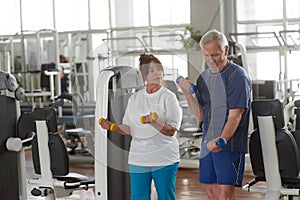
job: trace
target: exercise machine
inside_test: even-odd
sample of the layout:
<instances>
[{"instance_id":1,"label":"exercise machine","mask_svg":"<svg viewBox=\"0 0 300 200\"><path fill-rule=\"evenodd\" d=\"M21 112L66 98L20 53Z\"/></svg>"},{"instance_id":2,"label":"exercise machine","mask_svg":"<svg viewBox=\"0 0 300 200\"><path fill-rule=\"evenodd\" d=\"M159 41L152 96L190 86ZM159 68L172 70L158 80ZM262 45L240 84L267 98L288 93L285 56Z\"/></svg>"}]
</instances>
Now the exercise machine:
<instances>
[{"instance_id":1,"label":"exercise machine","mask_svg":"<svg viewBox=\"0 0 300 200\"><path fill-rule=\"evenodd\" d=\"M19 117L17 125L17 131L21 137L11 137L7 140L6 145L8 150L18 152L22 162L16 164L16 166L19 170L19 180L20 184L19 187L22 192L22 197L19 199L26 200L27 198L27 186L30 186L31 190L31 195L39 197L44 197L48 200L54 200L57 198L71 196L75 190L87 190L94 186L94 180L80 174L69 172L69 157L64 142L59 134L56 134L57 130L57 122L55 109L50 107L51 108L35 108L33 112L25 112ZM25 152L26 145L31 145L33 163L35 175L27 180L26 175ZM12 184L10 188L15 188Z\"/></svg>"},{"instance_id":2,"label":"exercise machine","mask_svg":"<svg viewBox=\"0 0 300 200\"><path fill-rule=\"evenodd\" d=\"M252 111L254 127L254 131L250 137L249 146L250 160L255 178L242 187L250 192L260 192L265 194L265 199L279 199L286 195L290 199L299 199L300 193L300 179L299 174L300 168L299 145L300 144L295 138L299 137L299 130L296 130L291 133L286 127L288 117L284 116L284 109L280 101L276 99L270 100L257 100L252 103ZM266 182L266 187L254 185L259 182ZM299 106L299 102L294 103L294 107ZM285 111L293 111L290 106Z\"/></svg>"},{"instance_id":3,"label":"exercise machine","mask_svg":"<svg viewBox=\"0 0 300 200\"><path fill-rule=\"evenodd\" d=\"M64 143L60 135L56 134L57 126L56 111L52 108L37 108L33 112L26 112L21 115L19 101L25 97L23 88L18 88L15 78L10 74L0 71L0 101L2 109L0 116L2 124L0 153L1 165L0 170L1 198L13 200L18 199L27 200L27 182L25 156L25 148L32 144L32 150L34 169L39 176L28 180L28 183L35 185L31 192L32 195L45 197L46 199L51 200L61 197L70 196L74 190L87 189L94 186L94 180L90 180L85 176L73 173L69 173L69 163L67 151Z\"/></svg>"},{"instance_id":4,"label":"exercise machine","mask_svg":"<svg viewBox=\"0 0 300 200\"><path fill-rule=\"evenodd\" d=\"M0 118L1 123L0 146L0 158L1 162L0 173L0 187L1 199L9 199L13 200L18 199L23 199L26 195L26 187L24 190L22 185L26 185L25 177L20 175L20 170L17 165L24 165L25 161L24 157L18 153L19 148L15 150L10 149L11 145L6 145L11 142L10 138L23 137L21 133L18 134L16 129L17 125L17 121L20 115L20 106L18 100L22 100L24 97L24 90L18 86L15 78L10 74L0 70L0 105L1 109Z\"/></svg>"},{"instance_id":5,"label":"exercise machine","mask_svg":"<svg viewBox=\"0 0 300 200\"><path fill-rule=\"evenodd\" d=\"M101 200L112 200L119 199L128 200L130 197L130 188L128 168L128 157L129 147L131 139L130 136L123 136L113 132L102 129L98 123L99 118L106 118L115 123L118 124L122 123L122 119L127 105L127 102L131 94L137 91L143 84L140 74L137 68L133 68L128 66L115 66L104 69L100 72L97 83L96 102L97 100L96 107L95 118L97 122L95 122L95 156L94 160L95 164L95 191L96 199Z\"/></svg>"},{"instance_id":6,"label":"exercise machine","mask_svg":"<svg viewBox=\"0 0 300 200\"><path fill-rule=\"evenodd\" d=\"M50 200L62 197L70 196L76 190L87 190L92 187L94 187L94 180L80 174L69 172L69 159L67 150L64 142L59 134L57 134L57 122L55 109L50 107L51 108L36 108L32 114L34 119L31 123L36 129L36 135L33 139L32 144L32 155L35 173L41 175L36 178L29 179L28 183L36 186L31 190L31 194L35 196L43 196Z\"/></svg>"}]
</instances>

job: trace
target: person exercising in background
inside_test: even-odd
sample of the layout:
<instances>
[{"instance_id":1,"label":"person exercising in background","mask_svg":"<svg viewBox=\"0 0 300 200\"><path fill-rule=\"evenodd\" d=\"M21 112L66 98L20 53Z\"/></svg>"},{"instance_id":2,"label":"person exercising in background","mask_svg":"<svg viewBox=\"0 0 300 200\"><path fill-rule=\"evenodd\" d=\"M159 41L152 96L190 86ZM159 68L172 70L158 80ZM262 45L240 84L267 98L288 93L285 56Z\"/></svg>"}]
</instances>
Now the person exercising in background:
<instances>
[{"instance_id":1,"label":"person exercising in background","mask_svg":"<svg viewBox=\"0 0 300 200\"><path fill-rule=\"evenodd\" d=\"M188 80L183 78L179 80L179 85L185 96L191 111L199 121L203 123L202 127L203 131L202 145L199 162L199 182L205 185L207 194L210 200L235 200L234 186L241 186L244 173L245 154L247 151L247 145L249 118L252 96L251 80L243 68L227 59L228 49L228 42L224 34L212 29L204 35L200 42L205 61L209 68L200 74L197 80L196 100L189 91L191 84Z\"/></svg>"},{"instance_id":2,"label":"person exercising in background","mask_svg":"<svg viewBox=\"0 0 300 200\"><path fill-rule=\"evenodd\" d=\"M164 83L163 79L164 73L163 67L158 58L151 54L141 54L139 60L139 68L142 76L146 84L146 88L135 93L130 96L124 116L122 125L116 125L106 119L100 121L100 125L105 129L110 131L112 126L114 132L125 135L132 135L128 161L129 165L131 193L130 200L150 200L151 192L151 182L154 180L158 197L159 200L176 200L175 190L176 176L178 169L179 159L179 144L176 137L176 133L180 126L182 117L182 110L177 99L175 94L168 89L164 87ZM155 110L157 115L153 115Z\"/></svg>"},{"instance_id":3,"label":"person exercising in background","mask_svg":"<svg viewBox=\"0 0 300 200\"><path fill-rule=\"evenodd\" d=\"M64 69L65 68L61 67L60 72L61 88L61 93L69 93L68 88L69 83L69 79L67 75L64 73ZM62 55L59 55L60 64L61 63L67 63L69 62L69 58Z\"/></svg>"}]
</instances>

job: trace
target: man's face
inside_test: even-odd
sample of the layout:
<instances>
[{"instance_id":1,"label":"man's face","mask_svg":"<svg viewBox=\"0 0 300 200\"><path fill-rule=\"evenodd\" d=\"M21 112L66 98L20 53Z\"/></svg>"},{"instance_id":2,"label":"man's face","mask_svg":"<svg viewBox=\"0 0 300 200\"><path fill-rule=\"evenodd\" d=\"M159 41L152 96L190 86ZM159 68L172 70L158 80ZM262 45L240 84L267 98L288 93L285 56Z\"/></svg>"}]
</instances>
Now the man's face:
<instances>
[{"instance_id":1,"label":"man's face","mask_svg":"<svg viewBox=\"0 0 300 200\"><path fill-rule=\"evenodd\" d=\"M203 45L203 49L202 49L205 59L205 61L209 67L213 72L218 72L222 70L227 64L228 60L227 61L228 47L227 45L224 49L222 49L217 41L212 41L214 42L205 43L207 44Z\"/></svg>"}]
</instances>

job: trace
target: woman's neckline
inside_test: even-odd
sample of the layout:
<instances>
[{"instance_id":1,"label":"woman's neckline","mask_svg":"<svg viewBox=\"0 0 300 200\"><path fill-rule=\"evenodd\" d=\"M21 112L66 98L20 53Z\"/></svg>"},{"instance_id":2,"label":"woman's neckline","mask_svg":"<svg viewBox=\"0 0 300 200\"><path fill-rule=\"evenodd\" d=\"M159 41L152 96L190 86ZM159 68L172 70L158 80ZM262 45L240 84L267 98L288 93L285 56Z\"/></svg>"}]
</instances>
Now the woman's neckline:
<instances>
[{"instance_id":1,"label":"woman's neckline","mask_svg":"<svg viewBox=\"0 0 300 200\"><path fill-rule=\"evenodd\" d=\"M162 85L158 84L148 84L146 88L146 92L149 94L152 94L156 92L161 88L162 88Z\"/></svg>"}]
</instances>

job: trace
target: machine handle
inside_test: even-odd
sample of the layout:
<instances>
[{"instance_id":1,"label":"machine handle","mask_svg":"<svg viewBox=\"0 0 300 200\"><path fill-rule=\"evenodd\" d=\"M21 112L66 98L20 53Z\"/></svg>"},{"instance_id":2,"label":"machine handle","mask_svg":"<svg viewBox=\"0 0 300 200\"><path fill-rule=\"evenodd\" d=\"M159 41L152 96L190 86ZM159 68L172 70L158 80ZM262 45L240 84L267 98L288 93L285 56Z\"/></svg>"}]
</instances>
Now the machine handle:
<instances>
[{"instance_id":1,"label":"machine handle","mask_svg":"<svg viewBox=\"0 0 300 200\"><path fill-rule=\"evenodd\" d=\"M19 138L11 137L7 139L6 144L6 148L10 151L19 152L22 148L24 143L28 142L33 140L33 138L35 135L34 133L31 137L26 139L22 140Z\"/></svg>"}]
</instances>

